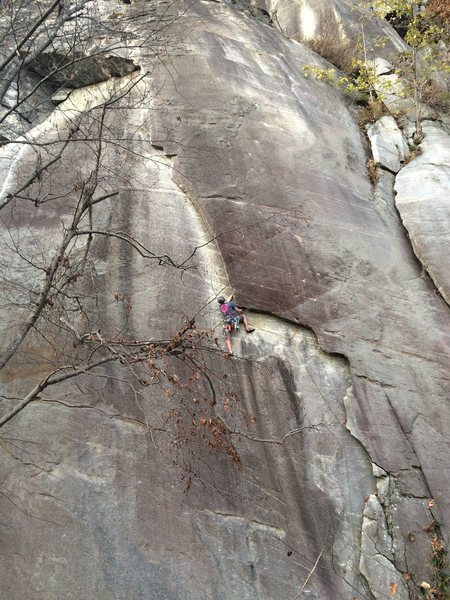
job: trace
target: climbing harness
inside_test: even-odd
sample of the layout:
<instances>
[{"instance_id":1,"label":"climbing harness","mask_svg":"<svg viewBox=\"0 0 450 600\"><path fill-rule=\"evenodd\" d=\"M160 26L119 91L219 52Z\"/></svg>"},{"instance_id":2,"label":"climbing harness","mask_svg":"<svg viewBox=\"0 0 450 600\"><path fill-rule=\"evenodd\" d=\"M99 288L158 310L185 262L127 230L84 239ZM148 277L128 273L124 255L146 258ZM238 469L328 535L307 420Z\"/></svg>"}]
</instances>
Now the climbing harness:
<instances>
[{"instance_id":1,"label":"climbing harness","mask_svg":"<svg viewBox=\"0 0 450 600\"><path fill-rule=\"evenodd\" d=\"M223 319L223 333L224 337L228 337L231 333L233 329L236 331L239 329L239 316L234 317L230 316Z\"/></svg>"},{"instance_id":2,"label":"climbing harness","mask_svg":"<svg viewBox=\"0 0 450 600\"><path fill-rule=\"evenodd\" d=\"M227 303L223 303L220 307L220 312L222 313L223 321L223 333L225 337L228 337L231 333L233 329L236 331L239 329L240 317L239 315L232 315L228 314L229 307Z\"/></svg>"}]
</instances>

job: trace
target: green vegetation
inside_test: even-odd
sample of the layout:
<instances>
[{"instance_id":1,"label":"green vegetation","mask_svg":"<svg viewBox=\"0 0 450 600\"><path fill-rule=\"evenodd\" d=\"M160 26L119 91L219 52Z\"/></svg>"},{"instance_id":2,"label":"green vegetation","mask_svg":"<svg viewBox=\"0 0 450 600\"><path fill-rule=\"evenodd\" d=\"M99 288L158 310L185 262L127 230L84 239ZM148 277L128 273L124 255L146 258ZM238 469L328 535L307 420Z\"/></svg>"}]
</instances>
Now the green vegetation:
<instances>
[{"instance_id":1,"label":"green vegetation","mask_svg":"<svg viewBox=\"0 0 450 600\"><path fill-rule=\"evenodd\" d=\"M428 12L418 0L367 0L362 6L368 10L363 13L360 22L360 32L355 43L346 42L327 31L319 30L316 40L310 44L313 49L337 67L325 69L310 65L304 67L305 76L312 75L321 80L341 89L346 93L355 95L357 101L365 103L369 109L365 122L376 119L378 114L384 112L379 108L388 94L412 100L415 128L415 140L418 144L423 137L422 130L423 107L425 103L436 110L447 110L450 100L447 93L440 90L435 79L439 73L450 73L450 68L446 43L450 42L449 27L436 8ZM408 44L408 49L400 54L395 64L393 74L397 76L397 81L379 75L376 68L375 59L376 50L387 42L383 38L374 43L368 43L365 28L369 15L388 20Z\"/></svg>"},{"instance_id":2,"label":"green vegetation","mask_svg":"<svg viewBox=\"0 0 450 600\"><path fill-rule=\"evenodd\" d=\"M445 42L449 43L449 31L444 22L427 11L420 0L369 0L370 7L378 17L387 19L398 31L410 48L399 56L397 73L401 76L405 89L405 95L411 95L414 103L415 135L416 140L420 141L423 136L421 122L421 105L426 102L426 92L430 90L433 76L438 73L450 73L450 66L446 58L446 49ZM434 92L437 96L437 89L434 85Z\"/></svg>"}]
</instances>

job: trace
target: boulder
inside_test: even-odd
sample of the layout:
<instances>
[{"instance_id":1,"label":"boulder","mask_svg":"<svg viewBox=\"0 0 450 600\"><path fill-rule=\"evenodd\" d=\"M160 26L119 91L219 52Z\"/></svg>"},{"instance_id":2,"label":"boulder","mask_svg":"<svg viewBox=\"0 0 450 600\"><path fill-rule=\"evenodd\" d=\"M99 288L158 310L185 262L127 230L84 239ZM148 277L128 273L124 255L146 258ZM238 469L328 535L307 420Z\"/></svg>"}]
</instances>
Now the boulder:
<instances>
[{"instance_id":1,"label":"boulder","mask_svg":"<svg viewBox=\"0 0 450 600\"><path fill-rule=\"evenodd\" d=\"M409 152L406 140L395 120L392 116L383 116L375 123L369 127L367 132L371 145L374 162L393 172L396 173L401 169L401 164L407 159Z\"/></svg>"}]
</instances>

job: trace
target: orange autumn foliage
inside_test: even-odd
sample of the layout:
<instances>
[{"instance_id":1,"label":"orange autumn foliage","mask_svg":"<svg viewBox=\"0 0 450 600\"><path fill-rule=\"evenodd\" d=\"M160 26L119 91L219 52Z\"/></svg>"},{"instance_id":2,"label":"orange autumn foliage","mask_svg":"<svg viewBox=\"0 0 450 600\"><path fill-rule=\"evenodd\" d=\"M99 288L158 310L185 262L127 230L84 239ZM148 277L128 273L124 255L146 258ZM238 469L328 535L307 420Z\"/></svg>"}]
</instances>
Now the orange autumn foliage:
<instances>
[{"instance_id":1,"label":"orange autumn foliage","mask_svg":"<svg viewBox=\"0 0 450 600\"><path fill-rule=\"evenodd\" d=\"M427 4L427 12L433 16L435 16L445 23L450 25L450 2L447 0L429 0Z\"/></svg>"}]
</instances>

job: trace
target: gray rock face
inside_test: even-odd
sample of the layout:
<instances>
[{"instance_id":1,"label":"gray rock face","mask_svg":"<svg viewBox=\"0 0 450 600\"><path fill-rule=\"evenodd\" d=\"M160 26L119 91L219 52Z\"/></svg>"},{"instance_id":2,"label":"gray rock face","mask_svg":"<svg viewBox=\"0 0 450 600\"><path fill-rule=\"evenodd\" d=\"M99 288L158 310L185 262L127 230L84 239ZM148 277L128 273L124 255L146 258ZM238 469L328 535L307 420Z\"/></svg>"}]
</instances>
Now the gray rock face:
<instances>
[{"instance_id":1,"label":"gray rock face","mask_svg":"<svg viewBox=\"0 0 450 600\"><path fill-rule=\"evenodd\" d=\"M385 598L391 595L406 599L409 597L408 590L404 578L400 576L393 563L394 556L392 546L392 541L381 505L375 495L371 495L368 500L364 509L364 513L362 529L362 551L360 567L368 582L373 595L377 600Z\"/></svg>"},{"instance_id":2,"label":"gray rock face","mask_svg":"<svg viewBox=\"0 0 450 600\"><path fill-rule=\"evenodd\" d=\"M421 147L423 152L404 168L396 178L395 188L397 193L395 201L403 222L410 236L415 253L433 280L438 289L448 304L450 299L449 263L450 239L449 229L450 211L450 140L448 135L439 127L431 123L425 123L424 128L425 138Z\"/></svg>"},{"instance_id":3,"label":"gray rock face","mask_svg":"<svg viewBox=\"0 0 450 600\"><path fill-rule=\"evenodd\" d=\"M184 315L196 315L199 326L221 329L215 297L232 288L258 330L233 336L235 359L212 352L206 356L215 398L226 385L237 395L238 403L217 402L212 409L225 425L243 464L238 470L224 453L196 442L175 446L176 431L169 415L185 408L195 421L202 414L190 396L171 396L161 383L139 386L117 362L49 389L1 428L3 485L0 506L5 551L0 588L5 597L28 600L45 588L48 597L165 600L285 600L299 595L316 600L361 597L413 597L415 580L432 578L428 563L433 535L423 530L435 518L449 535L449 441L449 308L423 273L393 204L393 174L383 172L374 191L366 175L366 143L339 92L302 76L302 66L315 60L311 51L227 3L197 2L186 12L184 3L114 3L133 40L152 31L151 44L130 44L128 59L141 66L144 78L130 76L74 91L26 139L59 143L71 132L97 132L101 107L128 86L129 92L106 116L100 180L104 193L119 190L119 195L96 207L92 216L95 227L128 233L155 251L181 261L197 249L186 273L156 265L109 238L93 238L91 270L81 289L91 312L90 330L135 339L170 339ZM34 269L43 265L68 225L80 181L86 181L96 160L95 147L81 141L65 146L62 156L30 190L43 204L8 199L49 156L45 146L10 145L2 150L2 238L11 240L3 260L13 262L2 308L4 345L29 309L21 281L40 281ZM70 347L47 344L38 327L0 375L6 410L47 372L55 352L74 356ZM399 183L415 165L413 161L396 176L397 203L402 195ZM87 241L78 241L72 255L82 255ZM118 300L121 294L129 296L130 312ZM74 313L70 326L80 327L83 319ZM183 366L164 365L183 377Z\"/></svg>"},{"instance_id":4,"label":"gray rock face","mask_svg":"<svg viewBox=\"0 0 450 600\"><path fill-rule=\"evenodd\" d=\"M389 116L383 116L376 123L370 126L367 132L371 145L374 162L378 164L397 174L402 164L408 156L409 152L406 140L396 123L394 118Z\"/></svg>"},{"instance_id":5,"label":"gray rock face","mask_svg":"<svg viewBox=\"0 0 450 600\"><path fill-rule=\"evenodd\" d=\"M274 26L281 30L285 35L295 39L308 41L320 37L325 37L331 41L334 35L336 39L345 39L355 43L362 32L362 22L364 26L364 34L370 47L378 48L377 40L383 39L385 43L383 51L384 55L389 57L407 49L406 43L385 20L374 19L372 11L363 9L361 4L353 0L336 0L326 3L315 0L257 0L249 3L265 8L271 16Z\"/></svg>"}]
</instances>

